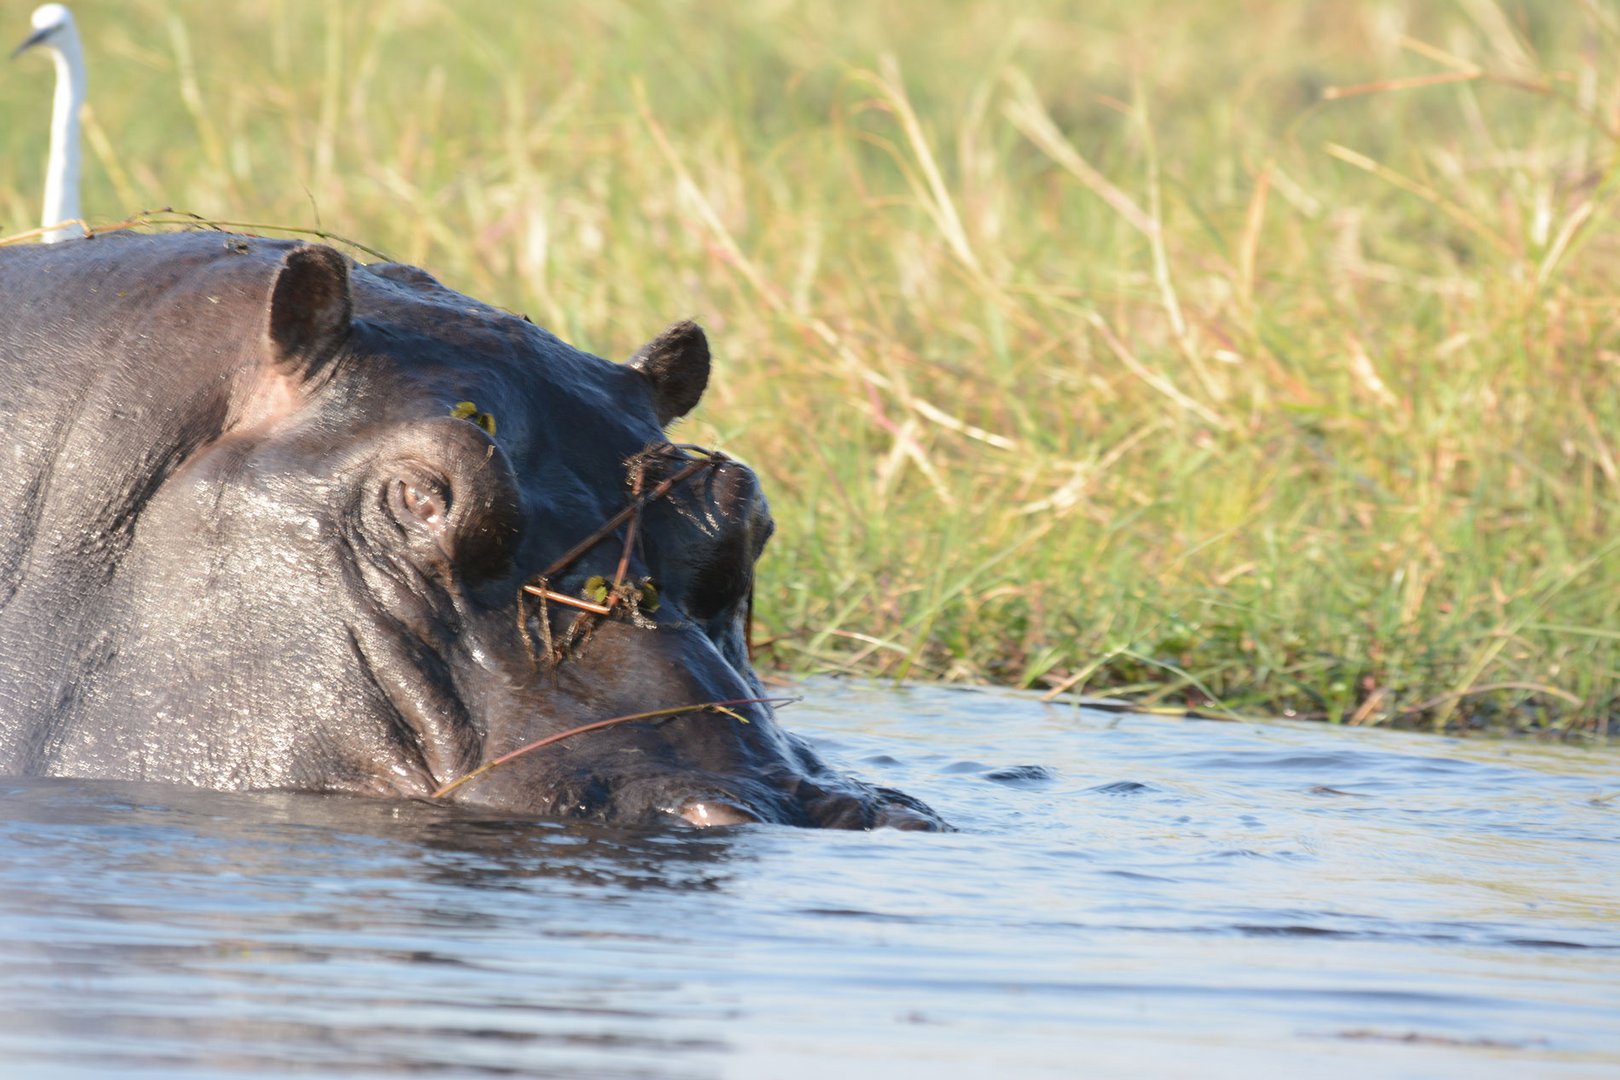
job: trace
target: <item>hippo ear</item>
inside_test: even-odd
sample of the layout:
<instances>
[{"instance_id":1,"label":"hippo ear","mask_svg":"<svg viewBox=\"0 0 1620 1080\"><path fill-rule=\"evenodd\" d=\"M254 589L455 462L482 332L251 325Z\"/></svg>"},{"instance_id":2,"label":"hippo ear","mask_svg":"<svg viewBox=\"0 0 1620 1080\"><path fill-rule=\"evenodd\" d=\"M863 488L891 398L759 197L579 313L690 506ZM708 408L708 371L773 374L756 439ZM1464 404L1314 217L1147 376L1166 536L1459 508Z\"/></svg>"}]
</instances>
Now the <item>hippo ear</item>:
<instances>
[{"instance_id":1,"label":"hippo ear","mask_svg":"<svg viewBox=\"0 0 1620 1080\"><path fill-rule=\"evenodd\" d=\"M670 327L640 349L628 362L628 366L642 374L651 384L655 409L660 424L665 425L685 414L697 404L707 384L710 366L709 347L703 330L694 322L682 321Z\"/></svg>"},{"instance_id":2,"label":"hippo ear","mask_svg":"<svg viewBox=\"0 0 1620 1080\"><path fill-rule=\"evenodd\" d=\"M274 359L288 374L308 374L330 358L349 332L353 312L348 259L326 246L305 244L287 252L270 293L267 332Z\"/></svg>"}]
</instances>

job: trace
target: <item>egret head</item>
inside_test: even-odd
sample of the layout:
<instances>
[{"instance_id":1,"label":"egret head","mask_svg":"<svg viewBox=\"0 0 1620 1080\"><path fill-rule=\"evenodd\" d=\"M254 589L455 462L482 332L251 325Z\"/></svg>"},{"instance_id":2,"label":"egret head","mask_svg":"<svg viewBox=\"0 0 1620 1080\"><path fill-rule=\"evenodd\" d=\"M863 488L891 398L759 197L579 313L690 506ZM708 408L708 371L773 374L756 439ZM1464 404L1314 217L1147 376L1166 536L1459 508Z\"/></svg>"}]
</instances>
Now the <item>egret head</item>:
<instances>
[{"instance_id":1,"label":"egret head","mask_svg":"<svg viewBox=\"0 0 1620 1080\"><path fill-rule=\"evenodd\" d=\"M56 45L74 33L74 21L71 12L64 4L50 3L38 7L31 16L31 24L33 31L12 53L13 58L33 47L41 45Z\"/></svg>"}]
</instances>

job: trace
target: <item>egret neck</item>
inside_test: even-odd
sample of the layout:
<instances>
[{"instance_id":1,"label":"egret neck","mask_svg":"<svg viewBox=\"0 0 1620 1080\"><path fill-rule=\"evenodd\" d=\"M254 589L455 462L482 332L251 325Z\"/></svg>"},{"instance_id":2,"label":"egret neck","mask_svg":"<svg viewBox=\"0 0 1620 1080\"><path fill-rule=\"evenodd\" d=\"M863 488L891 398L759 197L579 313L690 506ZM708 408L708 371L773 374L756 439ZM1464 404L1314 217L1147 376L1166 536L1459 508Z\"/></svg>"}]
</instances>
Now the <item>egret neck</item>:
<instances>
[{"instance_id":1,"label":"egret neck","mask_svg":"<svg viewBox=\"0 0 1620 1080\"><path fill-rule=\"evenodd\" d=\"M36 32L18 48L17 54L37 46L52 55L56 73L51 132L42 217L43 239L48 243L73 238L84 234L77 225L64 224L82 218L79 198L80 176L80 111L86 99L87 80L82 49L72 15L62 4L47 4L36 10L31 20Z\"/></svg>"},{"instance_id":2,"label":"egret neck","mask_svg":"<svg viewBox=\"0 0 1620 1080\"><path fill-rule=\"evenodd\" d=\"M56 75L51 136L42 224L49 229L44 239L50 242L82 235L81 230L74 226L48 228L82 218L79 197L80 177L80 110L86 98L86 77L78 34L69 31L53 50Z\"/></svg>"}]
</instances>

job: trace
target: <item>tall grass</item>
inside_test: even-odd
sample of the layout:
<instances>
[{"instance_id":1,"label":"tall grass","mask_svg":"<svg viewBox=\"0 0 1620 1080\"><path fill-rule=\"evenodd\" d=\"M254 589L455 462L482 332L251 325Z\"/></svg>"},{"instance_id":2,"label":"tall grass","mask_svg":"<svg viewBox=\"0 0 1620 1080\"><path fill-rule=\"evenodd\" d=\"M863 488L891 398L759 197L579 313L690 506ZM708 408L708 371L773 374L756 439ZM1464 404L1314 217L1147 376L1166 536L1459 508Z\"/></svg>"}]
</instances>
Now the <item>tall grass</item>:
<instances>
[{"instance_id":1,"label":"tall grass","mask_svg":"<svg viewBox=\"0 0 1620 1080\"><path fill-rule=\"evenodd\" d=\"M220 219L322 226L428 267L455 286L530 315L587 349L622 358L667 321L690 314L708 326L722 367L687 436L750 459L764 475L781 529L762 567L757 609L770 661L789 667L972 681L1351 722L1607 729L1619 712L1620 299L1614 290L1620 117L1620 8L1608 0L997 2L858 4L274 2L252 5L81 0L76 6L91 59L95 146L85 203L99 219L168 204ZM25 57L0 78L0 212L9 231L34 224L48 109L47 65Z\"/></svg>"}]
</instances>

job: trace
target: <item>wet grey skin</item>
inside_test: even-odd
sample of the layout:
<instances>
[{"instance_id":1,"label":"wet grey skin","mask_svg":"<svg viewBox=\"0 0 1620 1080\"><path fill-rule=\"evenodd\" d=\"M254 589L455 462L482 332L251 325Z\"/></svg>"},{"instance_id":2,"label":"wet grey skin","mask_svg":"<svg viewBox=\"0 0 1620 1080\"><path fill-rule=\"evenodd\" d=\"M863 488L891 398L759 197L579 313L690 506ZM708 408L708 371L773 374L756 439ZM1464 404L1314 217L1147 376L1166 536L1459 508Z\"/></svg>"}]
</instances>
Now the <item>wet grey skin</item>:
<instances>
[{"instance_id":1,"label":"wet grey skin","mask_svg":"<svg viewBox=\"0 0 1620 1080\"><path fill-rule=\"evenodd\" d=\"M208 232L153 235L115 233L53 245L0 248L0 407L6 420L0 472L0 773L175 782L219 789L296 789L424 799L497 757L543 737L613 716L767 696L748 661L744 623L755 563L773 527L754 473L729 459L702 468L643 510L625 578L644 596L604 616L520 596L522 587L627 505L632 461L644 460L644 491L685 466L693 451L644 456L699 399L709 378L709 348L695 324L674 325L621 365L586 354L527 321L447 289L422 270L397 264L361 266L326 246ZM781 727L767 704L699 709L576 735L480 774L443 798L500 811L622 824L767 822L837 828L944 829L938 815L911 797L836 773ZM555 593L586 597L615 575L625 544L622 526L547 579Z\"/></svg>"}]
</instances>

